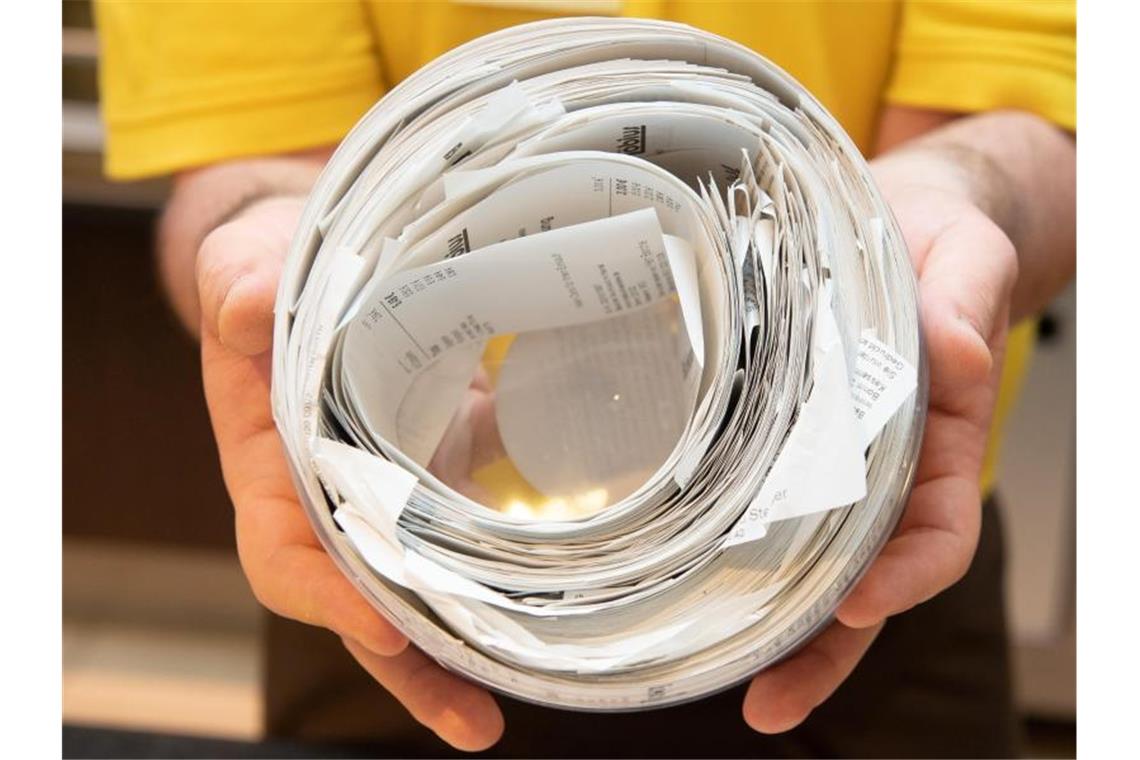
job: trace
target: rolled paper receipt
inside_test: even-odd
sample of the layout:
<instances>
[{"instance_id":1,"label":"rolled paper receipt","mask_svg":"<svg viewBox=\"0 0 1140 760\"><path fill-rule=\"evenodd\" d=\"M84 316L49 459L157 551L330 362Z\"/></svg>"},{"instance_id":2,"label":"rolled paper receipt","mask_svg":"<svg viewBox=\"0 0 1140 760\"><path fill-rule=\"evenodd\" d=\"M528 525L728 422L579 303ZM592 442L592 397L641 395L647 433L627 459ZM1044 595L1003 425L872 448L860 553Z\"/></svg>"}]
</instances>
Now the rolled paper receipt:
<instances>
[{"instance_id":1,"label":"rolled paper receipt","mask_svg":"<svg viewBox=\"0 0 1140 760\"><path fill-rule=\"evenodd\" d=\"M276 304L272 404L301 500L323 545L358 590L420 648L444 666L492 689L536 703L586 710L628 710L675 704L721 690L784 658L818 632L894 530L912 483L926 409L926 381L913 272L901 235L860 154L834 119L788 75L749 49L688 26L645 20L573 18L513 27L469 42L427 65L388 93L345 138L311 193L286 263Z\"/></svg>"}]
</instances>

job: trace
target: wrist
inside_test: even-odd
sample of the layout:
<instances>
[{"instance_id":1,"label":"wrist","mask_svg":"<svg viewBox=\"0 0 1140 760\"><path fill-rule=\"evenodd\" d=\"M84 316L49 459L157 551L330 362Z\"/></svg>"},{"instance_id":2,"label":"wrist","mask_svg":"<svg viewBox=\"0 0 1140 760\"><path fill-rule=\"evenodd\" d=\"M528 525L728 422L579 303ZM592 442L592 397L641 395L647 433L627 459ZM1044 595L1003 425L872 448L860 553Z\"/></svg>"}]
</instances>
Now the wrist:
<instances>
[{"instance_id":1,"label":"wrist","mask_svg":"<svg viewBox=\"0 0 1140 760\"><path fill-rule=\"evenodd\" d=\"M874 172L889 202L913 205L912 196L920 196L935 204L966 202L999 228L1012 243L1017 255L1019 273L1013 296L1013 315L1016 320L1037 312L1072 279L1075 268L1075 145L1072 135L1031 113L998 111L961 118L909 142L873 162Z\"/></svg>"},{"instance_id":2,"label":"wrist","mask_svg":"<svg viewBox=\"0 0 1140 760\"><path fill-rule=\"evenodd\" d=\"M887 198L900 198L916 192L926 194L933 193L969 203L988 217L1012 239L1016 239L1018 212L1014 182L996 161L985 152L959 142L935 139L920 139L873 161L872 168L877 181Z\"/></svg>"},{"instance_id":3,"label":"wrist","mask_svg":"<svg viewBox=\"0 0 1140 760\"><path fill-rule=\"evenodd\" d=\"M200 318L196 273L199 248L211 232L263 202L276 198L301 198L309 193L327 159L328 151L323 150L302 155L246 160L215 165L179 175L159 225L157 252L160 281L169 302L180 322L191 335L198 337Z\"/></svg>"}]
</instances>

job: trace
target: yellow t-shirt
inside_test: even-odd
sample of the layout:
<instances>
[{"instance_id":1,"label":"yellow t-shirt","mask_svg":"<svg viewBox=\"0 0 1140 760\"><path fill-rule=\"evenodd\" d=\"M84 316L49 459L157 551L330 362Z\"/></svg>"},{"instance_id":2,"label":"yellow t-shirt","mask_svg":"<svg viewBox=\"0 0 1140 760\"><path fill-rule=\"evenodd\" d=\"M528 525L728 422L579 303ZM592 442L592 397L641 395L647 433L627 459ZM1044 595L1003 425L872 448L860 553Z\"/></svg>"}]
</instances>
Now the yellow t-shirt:
<instances>
[{"instance_id":1,"label":"yellow t-shirt","mask_svg":"<svg viewBox=\"0 0 1140 760\"><path fill-rule=\"evenodd\" d=\"M680 21L729 37L768 57L793 75L834 114L860 147L868 151L883 102L963 112L1010 108L1032 111L1068 129L1075 129L1075 7L1071 1L1001 2L983 0L848 2L702 2L698 0L647 0L388 2L375 0L214 3L180 2L154 3L103 0L95 5L101 41L101 99L107 131L106 171L112 178L127 179L162 174L229 159L335 144L386 89L455 45L506 26L558 15L631 15ZM1012 333L983 485L988 491L994 476L997 437L1033 345L1030 325Z\"/></svg>"}]
</instances>

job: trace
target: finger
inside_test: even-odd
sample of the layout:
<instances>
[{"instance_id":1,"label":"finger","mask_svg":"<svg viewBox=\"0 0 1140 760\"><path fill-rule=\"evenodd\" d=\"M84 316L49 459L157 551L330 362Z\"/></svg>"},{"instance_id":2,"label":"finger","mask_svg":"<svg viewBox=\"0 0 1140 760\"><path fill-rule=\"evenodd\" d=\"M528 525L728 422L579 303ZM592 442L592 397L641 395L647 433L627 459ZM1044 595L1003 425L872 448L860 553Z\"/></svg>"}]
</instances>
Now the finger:
<instances>
[{"instance_id":1,"label":"finger","mask_svg":"<svg viewBox=\"0 0 1140 760\"><path fill-rule=\"evenodd\" d=\"M350 639L345 639L345 645L358 662L420 722L456 749L475 752L489 748L501 737L504 727L503 715L493 697L485 690L446 671L417 649L409 648L395 657L379 657Z\"/></svg>"},{"instance_id":2,"label":"finger","mask_svg":"<svg viewBox=\"0 0 1140 760\"><path fill-rule=\"evenodd\" d=\"M279 439L272 429L246 440L223 467L235 507L235 525L240 560L256 597L265 607L284 617L327 628L343 636L350 636L374 651L388 655L403 651L408 640L389 622L383 618L351 584L323 549L292 489ZM255 461L261 463L258 471L250 469ZM227 450L219 441L225 462ZM233 468L240 469L240 475L232 476Z\"/></svg>"},{"instance_id":3,"label":"finger","mask_svg":"<svg viewBox=\"0 0 1140 760\"><path fill-rule=\"evenodd\" d=\"M923 482L915 487L896 536L887 543L866 574L837 609L836 618L848 627L861 628L877 625L887 617L903 612L927 600L958 581L967 571L976 548L980 531L980 497L976 474L971 470L968 476L951 475Z\"/></svg>"},{"instance_id":4,"label":"finger","mask_svg":"<svg viewBox=\"0 0 1140 760\"><path fill-rule=\"evenodd\" d=\"M199 294L204 332L215 335L223 345L244 355L251 356L267 351L271 344L275 295L284 259L303 204L301 200L293 198L272 198L258 202L236 218L218 227L207 236L200 247L197 266Z\"/></svg>"},{"instance_id":5,"label":"finger","mask_svg":"<svg viewBox=\"0 0 1140 760\"><path fill-rule=\"evenodd\" d=\"M972 413L950 412L933 405L928 413L916 481L894 536L888 541L865 575L838 608L837 618L850 627L867 627L925 601L959 580L967 571L979 539L981 519L981 494L979 481L991 409L999 366L994 366L989 379L969 393L960 393L956 405Z\"/></svg>"},{"instance_id":6,"label":"finger","mask_svg":"<svg viewBox=\"0 0 1140 760\"><path fill-rule=\"evenodd\" d=\"M930 250L922 261L919 281L922 316L931 368L932 394L940 400L953 398L957 391L985 381L995 365L995 338L1003 332L1008 318L1008 303L1017 272L1016 255L1011 242L998 227L984 219L967 218L949 226L934 239Z\"/></svg>"},{"instance_id":7,"label":"finger","mask_svg":"<svg viewBox=\"0 0 1140 760\"><path fill-rule=\"evenodd\" d=\"M497 424L496 405L496 395L492 392L482 392L470 397L470 405L467 411L472 429L472 471L497 461L506 455Z\"/></svg>"},{"instance_id":8,"label":"finger","mask_svg":"<svg viewBox=\"0 0 1140 760\"><path fill-rule=\"evenodd\" d=\"M881 625L864 629L852 629L835 622L828 629L789 659L756 675L745 696L743 710L745 720L754 730L768 734L779 733L792 729L806 719L813 709L825 701L850 674L881 629Z\"/></svg>"},{"instance_id":9,"label":"finger","mask_svg":"<svg viewBox=\"0 0 1140 760\"><path fill-rule=\"evenodd\" d=\"M265 606L281 616L324 627L357 640L374 650L389 655L400 651L407 645L407 640L360 595L323 550L296 496L281 441L270 417L267 383L256 368L257 362L222 347L214 336L205 333L202 347L206 396L218 446L227 490L233 500L239 557L256 597Z\"/></svg>"},{"instance_id":10,"label":"finger","mask_svg":"<svg viewBox=\"0 0 1140 760\"><path fill-rule=\"evenodd\" d=\"M981 496L978 483L1001 364L1010 292L1016 272L1012 247L999 229L983 220L974 219L939 231L920 265L924 325L931 367L931 402L915 485L897 531L837 611L837 619L852 627L865 627L924 602L960 579L969 567L980 533Z\"/></svg>"},{"instance_id":11,"label":"finger","mask_svg":"<svg viewBox=\"0 0 1140 760\"><path fill-rule=\"evenodd\" d=\"M322 547L297 544L279 546L267 557L261 556L254 541L239 535L239 557L258 601L275 614L304 623L328 629L343 637L351 637L372 652L387 656L397 655L407 648L409 640L375 610L341 572Z\"/></svg>"}]
</instances>

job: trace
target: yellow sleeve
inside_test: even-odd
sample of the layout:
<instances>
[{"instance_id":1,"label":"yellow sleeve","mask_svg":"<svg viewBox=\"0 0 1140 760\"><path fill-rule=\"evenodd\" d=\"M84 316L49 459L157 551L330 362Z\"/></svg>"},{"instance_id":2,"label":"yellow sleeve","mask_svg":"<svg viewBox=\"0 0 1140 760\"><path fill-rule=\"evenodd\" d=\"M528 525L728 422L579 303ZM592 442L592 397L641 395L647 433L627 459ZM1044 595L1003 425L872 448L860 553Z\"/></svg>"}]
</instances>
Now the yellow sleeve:
<instances>
[{"instance_id":1,"label":"yellow sleeve","mask_svg":"<svg viewBox=\"0 0 1140 760\"><path fill-rule=\"evenodd\" d=\"M1007 107L1032 112L1072 131L1076 126L1075 4L1070 0L910 0L904 3L893 72L885 95L888 103L970 113Z\"/></svg>"},{"instance_id":2,"label":"yellow sleeve","mask_svg":"<svg viewBox=\"0 0 1140 760\"><path fill-rule=\"evenodd\" d=\"M361 2L160 3L100 0L95 7L101 47L100 76L101 100L106 131L105 172L115 179L129 179L162 174L228 159L298 150L337 142L382 93L382 79L366 9Z\"/></svg>"}]
</instances>

